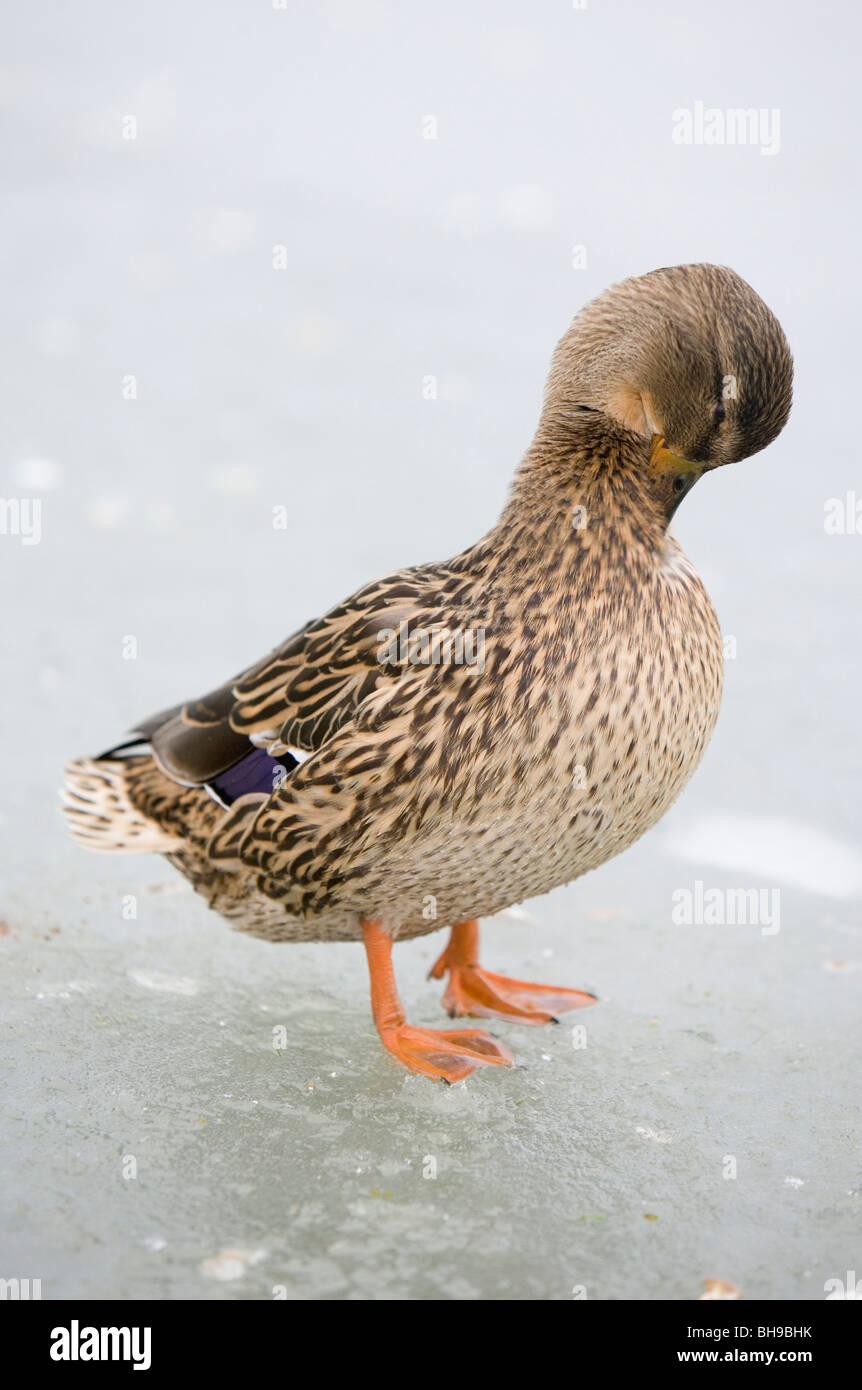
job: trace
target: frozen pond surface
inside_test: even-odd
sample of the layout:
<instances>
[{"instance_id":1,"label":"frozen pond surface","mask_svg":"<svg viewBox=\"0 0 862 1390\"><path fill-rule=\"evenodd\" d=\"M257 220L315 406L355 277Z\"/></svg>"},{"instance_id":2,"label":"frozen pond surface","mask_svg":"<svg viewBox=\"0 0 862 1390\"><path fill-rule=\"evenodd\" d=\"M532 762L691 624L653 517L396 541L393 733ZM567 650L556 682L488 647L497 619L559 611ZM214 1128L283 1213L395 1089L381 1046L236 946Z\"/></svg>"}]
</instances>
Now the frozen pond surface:
<instances>
[{"instance_id":1,"label":"frozen pond surface","mask_svg":"<svg viewBox=\"0 0 862 1390\"><path fill-rule=\"evenodd\" d=\"M860 535L824 533L824 505L862 487L847 402L857 399L859 287L842 111L859 45L802 4L757 13L732 2L706 46L682 3L665 5L659 56L652 10L448 4L403 16L388 5L322 5L301 17L224 1L201 6L22 11L0 85L16 134L4 153L3 251L15 270L4 304L2 495L41 501L40 544L2 535L5 769L0 804L3 1089L0 1277L42 1278L44 1297L464 1299L697 1298L706 1279L730 1279L749 1298L822 1298L824 1282L860 1268L860 999L862 995L858 741ZM99 750L139 716L210 688L375 573L458 551L491 523L533 424L550 349L578 306L617 277L694 258L728 262L749 278L781 317L797 357L797 404L789 428L768 454L706 481L684 505L674 529L706 579L729 638L725 708L702 769L665 822L625 857L525 909L535 921L486 923L482 958L491 970L594 990L602 1002L548 1030L493 1025L521 1064L447 1089L401 1071L379 1047L370 1018L361 947L270 946L231 935L163 861L87 856L67 841L53 804L65 757ZM782 150L676 148L670 112L697 99L782 109ZM398 979L411 1022L444 1027L439 985L424 978L443 941L436 935L396 949ZM730 891L757 890L758 923L714 925L709 910ZM439 139L421 139L425 114L437 115ZM572 244L587 246L587 268L572 268ZM137 140L121 136L126 115L137 114Z\"/></svg>"},{"instance_id":2,"label":"frozen pond surface","mask_svg":"<svg viewBox=\"0 0 862 1390\"><path fill-rule=\"evenodd\" d=\"M104 879L86 889L77 876L41 897L36 923L6 940L7 1035L15 1040L12 1119L3 1126L3 1160L19 1177L3 1196L6 1265L44 1279L45 1296L268 1297L283 1284L289 1297L569 1299L578 1284L593 1298L692 1298L707 1278L730 1278L750 1297L821 1298L824 1280L855 1266L860 1208L858 1131L848 1103L848 1068L858 1037L859 939L802 898L777 937L761 937L756 927L670 927L666 916L674 870L645 851L617 888L561 892L541 904L542 928L496 922L486 929L486 959L516 975L572 981L601 991L602 1003L576 1016L587 1045L575 1047L570 1021L549 1029L491 1027L510 1042L521 1065L513 1073L480 1073L451 1089L405 1074L380 1050L369 1018L361 947L272 947L231 937L185 892L168 896L153 873L125 873L122 886L138 893L139 920L120 923L118 894ZM439 987L424 981L438 938L404 945L396 956L412 1021L440 1026ZM288 1041L276 1054L279 1025Z\"/></svg>"}]
</instances>

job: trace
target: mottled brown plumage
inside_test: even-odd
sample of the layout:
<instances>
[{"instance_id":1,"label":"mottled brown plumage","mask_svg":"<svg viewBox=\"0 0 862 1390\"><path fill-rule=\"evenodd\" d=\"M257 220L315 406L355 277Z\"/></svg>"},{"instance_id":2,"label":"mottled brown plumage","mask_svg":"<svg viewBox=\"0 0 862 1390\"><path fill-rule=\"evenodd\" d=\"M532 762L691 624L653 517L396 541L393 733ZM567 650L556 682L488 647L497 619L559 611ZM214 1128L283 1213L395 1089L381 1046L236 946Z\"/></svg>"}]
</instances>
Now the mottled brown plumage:
<instances>
[{"instance_id":1,"label":"mottled brown plumage","mask_svg":"<svg viewBox=\"0 0 862 1390\"><path fill-rule=\"evenodd\" d=\"M577 877L624 849L658 820L694 772L716 722L723 678L719 624L701 582L666 527L681 497L703 472L763 449L784 426L790 407L792 361L781 328L754 291L730 270L704 265L661 270L611 288L579 314L555 351L539 426L500 520L478 543L449 561L409 568L370 584L216 693L142 725L150 751L72 763L66 804L74 833L93 848L162 850L236 928L273 940L360 940L363 919L379 920L388 936L406 938L487 915ZM256 745L283 759L272 794L244 794L226 810L205 789ZM467 639L462 661L422 662L421 634L442 629Z\"/></svg>"}]
</instances>

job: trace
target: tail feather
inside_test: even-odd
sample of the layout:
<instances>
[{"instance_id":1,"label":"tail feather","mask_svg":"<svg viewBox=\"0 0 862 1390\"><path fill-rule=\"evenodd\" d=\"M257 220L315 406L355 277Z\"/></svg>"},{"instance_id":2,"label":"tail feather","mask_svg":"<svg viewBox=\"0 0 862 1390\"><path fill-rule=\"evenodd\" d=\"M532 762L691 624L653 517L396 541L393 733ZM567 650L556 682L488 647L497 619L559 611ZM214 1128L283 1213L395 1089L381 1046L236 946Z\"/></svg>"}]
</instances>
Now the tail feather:
<instances>
[{"instance_id":1,"label":"tail feather","mask_svg":"<svg viewBox=\"0 0 862 1390\"><path fill-rule=\"evenodd\" d=\"M61 804L71 835L82 847L101 852L150 853L170 853L183 848L184 840L162 827L136 807L130 795L129 780L141 760L136 758L98 759L81 758L68 763L65 770L66 782L60 794Z\"/></svg>"}]
</instances>

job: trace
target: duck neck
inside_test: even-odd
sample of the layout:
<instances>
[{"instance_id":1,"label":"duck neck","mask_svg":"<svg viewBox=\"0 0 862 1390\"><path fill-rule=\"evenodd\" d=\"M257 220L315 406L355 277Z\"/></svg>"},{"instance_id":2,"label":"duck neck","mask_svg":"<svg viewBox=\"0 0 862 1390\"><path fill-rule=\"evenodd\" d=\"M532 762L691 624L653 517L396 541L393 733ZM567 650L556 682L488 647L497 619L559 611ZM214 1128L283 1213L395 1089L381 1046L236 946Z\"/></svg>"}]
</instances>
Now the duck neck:
<instances>
[{"instance_id":1,"label":"duck neck","mask_svg":"<svg viewBox=\"0 0 862 1390\"><path fill-rule=\"evenodd\" d=\"M647 443L601 412L586 412L578 424L563 431L541 427L517 470L507 503L492 534L497 550L524 565L544 568L580 564L586 551L606 562L633 562L639 552L645 559L662 551L667 523L649 488L645 472Z\"/></svg>"}]
</instances>

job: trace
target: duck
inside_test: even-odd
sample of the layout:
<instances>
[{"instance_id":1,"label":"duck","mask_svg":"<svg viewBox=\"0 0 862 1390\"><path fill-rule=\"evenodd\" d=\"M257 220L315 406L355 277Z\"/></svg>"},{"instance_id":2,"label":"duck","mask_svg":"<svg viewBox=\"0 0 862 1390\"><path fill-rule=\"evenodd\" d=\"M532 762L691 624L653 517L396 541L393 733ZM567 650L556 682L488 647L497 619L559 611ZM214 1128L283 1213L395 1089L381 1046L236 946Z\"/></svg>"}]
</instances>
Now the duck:
<instances>
[{"instance_id":1,"label":"duck","mask_svg":"<svg viewBox=\"0 0 862 1390\"><path fill-rule=\"evenodd\" d=\"M701 477L762 451L782 431L791 409L793 360L782 326L753 288L733 270L710 263L661 268L614 284L578 312L553 353L535 436L518 467L502 514L482 539L449 560L402 569L369 583L216 690L144 719L106 753L69 762L61 801L74 839L90 850L163 854L234 929L271 942L362 941L368 958L372 1016L384 1048L410 1071L451 1084L484 1067L513 1065L510 1048L485 1028L424 1029L408 1023L393 974L392 945L448 927L448 942L429 974L446 982L442 1003L450 1017L541 1025L597 1001L588 991L516 980L480 965L479 922L578 878L622 852L658 822L690 780L715 728L722 694L723 649L718 619L699 576L668 528L678 507Z\"/></svg>"}]
</instances>

